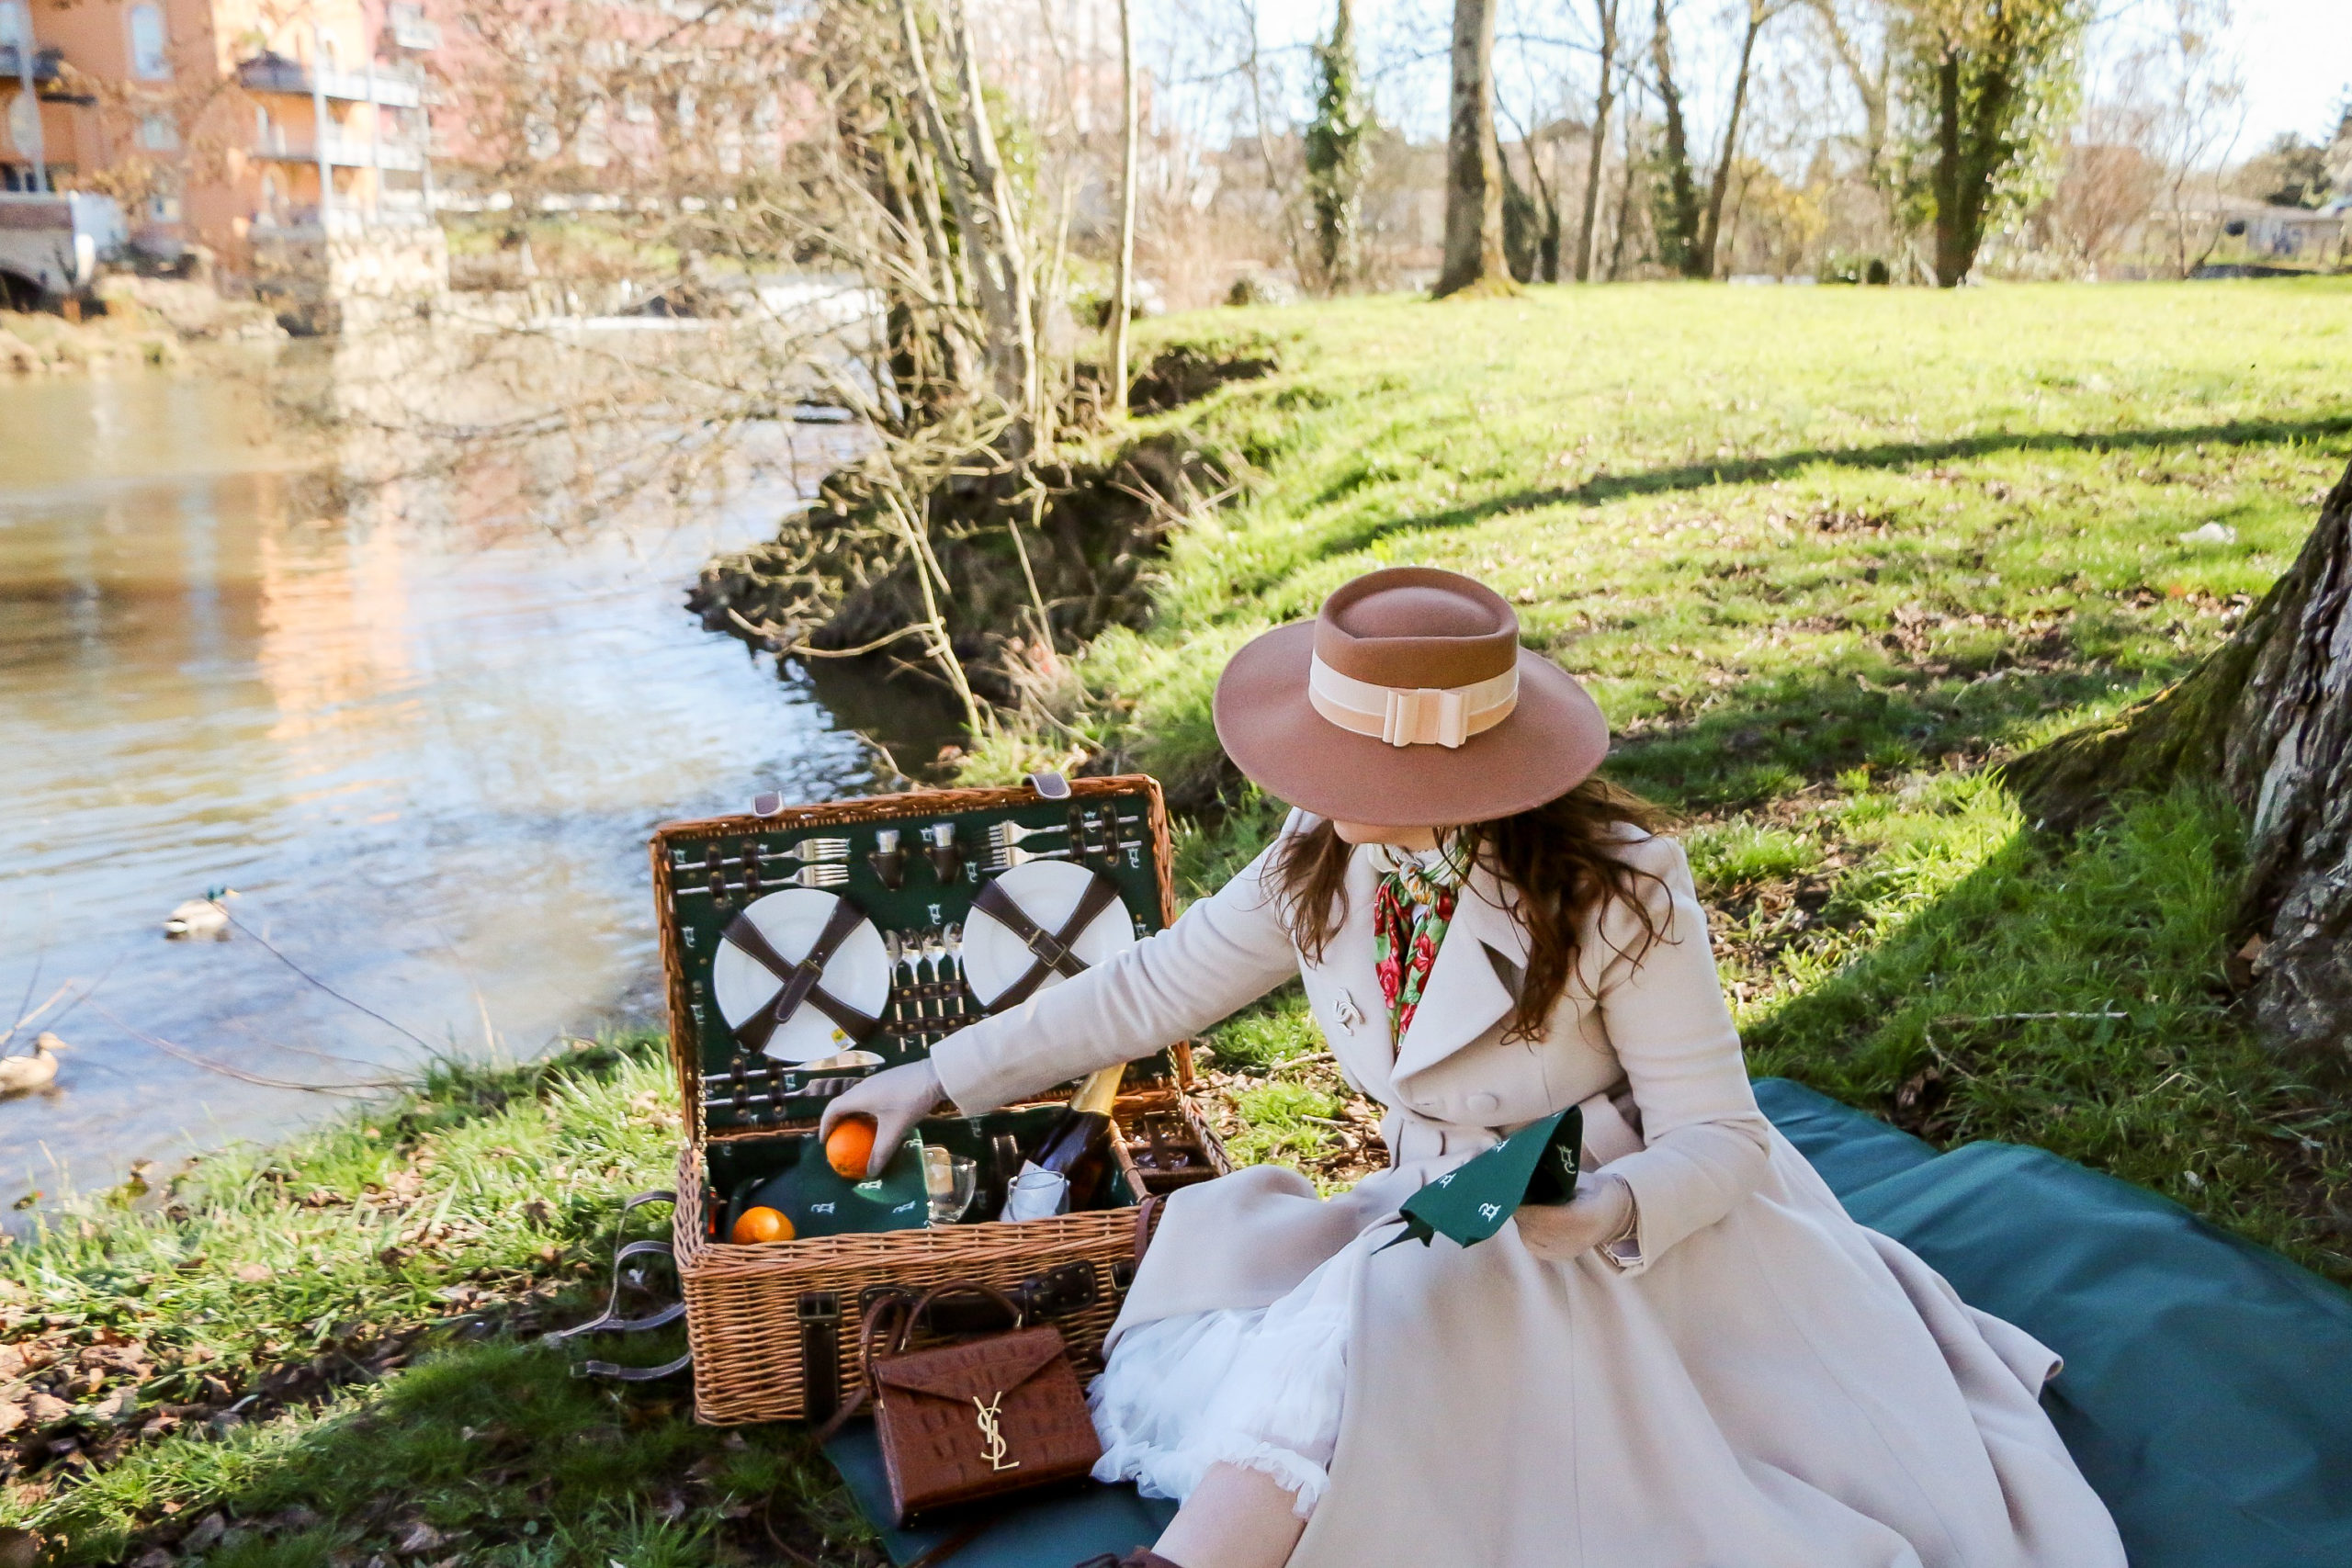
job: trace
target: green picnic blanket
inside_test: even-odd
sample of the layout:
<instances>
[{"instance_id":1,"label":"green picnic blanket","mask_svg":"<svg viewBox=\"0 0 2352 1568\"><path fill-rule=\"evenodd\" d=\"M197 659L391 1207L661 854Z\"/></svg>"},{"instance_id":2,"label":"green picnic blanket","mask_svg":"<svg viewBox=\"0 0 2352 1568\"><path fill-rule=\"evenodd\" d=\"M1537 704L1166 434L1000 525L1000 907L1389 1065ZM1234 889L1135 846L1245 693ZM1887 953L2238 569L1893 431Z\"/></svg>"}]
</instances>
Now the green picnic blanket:
<instances>
[{"instance_id":1,"label":"green picnic blanket","mask_svg":"<svg viewBox=\"0 0 2352 1568\"><path fill-rule=\"evenodd\" d=\"M2154 1195L2030 1148L1986 1142L1939 1156L1926 1144L1791 1081L1766 1078L1756 1085L1763 1110L1811 1162L1857 1220L1903 1242L1947 1277L1968 1302L2025 1327L2067 1359L2044 1401L2070 1449L2119 1520L2133 1568L2352 1568L2352 1295ZM1173 1509L1124 1487L1095 1487L1013 1506L950 1560L956 1568L1069 1568L1090 1556L1150 1543ZM869 1425L858 1423L827 1447L868 1518L886 1520L888 1502ZM905 1564L954 1532L881 1530L893 1562Z\"/></svg>"}]
</instances>

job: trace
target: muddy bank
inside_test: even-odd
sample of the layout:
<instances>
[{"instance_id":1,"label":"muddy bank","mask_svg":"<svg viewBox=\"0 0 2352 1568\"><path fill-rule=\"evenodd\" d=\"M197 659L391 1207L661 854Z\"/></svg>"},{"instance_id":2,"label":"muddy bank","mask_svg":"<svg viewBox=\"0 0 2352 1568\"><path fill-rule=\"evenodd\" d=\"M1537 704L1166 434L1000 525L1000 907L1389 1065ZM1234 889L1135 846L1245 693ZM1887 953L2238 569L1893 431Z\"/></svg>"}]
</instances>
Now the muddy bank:
<instances>
[{"instance_id":1,"label":"muddy bank","mask_svg":"<svg viewBox=\"0 0 2352 1568\"><path fill-rule=\"evenodd\" d=\"M1141 626L1151 612L1148 579L1174 526L1236 494L1239 459L1206 446L1181 426L1140 435L1101 457L1037 463L1026 470L959 479L931 494L927 518L932 549L951 589L940 604L955 652L977 694L1005 708L1019 706L1054 661L1038 649L1039 605L1054 647L1067 653L1114 626ZM906 634L928 618L912 560L880 499L878 456L834 472L809 510L786 520L774 541L711 561L689 592L688 606L709 626L773 650L812 649L811 665L859 649L877 649L871 660L919 658L919 639ZM1265 376L1276 367L1271 353L1214 355L1185 344L1165 350L1136 378L1131 394L1138 412L1162 412L1203 397L1228 381Z\"/></svg>"},{"instance_id":2,"label":"muddy bank","mask_svg":"<svg viewBox=\"0 0 2352 1568\"><path fill-rule=\"evenodd\" d=\"M76 319L54 312L0 310L0 376L92 373L118 368L174 367L185 360L187 344L282 340L286 334L267 310L252 302L224 299L205 282L123 275L100 280L95 304Z\"/></svg>"}]
</instances>

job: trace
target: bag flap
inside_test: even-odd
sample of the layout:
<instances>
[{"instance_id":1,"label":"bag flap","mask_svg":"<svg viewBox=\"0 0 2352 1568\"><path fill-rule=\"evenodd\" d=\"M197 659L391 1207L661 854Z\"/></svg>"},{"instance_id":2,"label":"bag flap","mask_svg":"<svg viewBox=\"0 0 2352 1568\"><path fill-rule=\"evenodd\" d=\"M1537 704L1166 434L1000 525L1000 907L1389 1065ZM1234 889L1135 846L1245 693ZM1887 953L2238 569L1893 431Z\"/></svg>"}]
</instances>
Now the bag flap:
<instances>
[{"instance_id":1,"label":"bag flap","mask_svg":"<svg viewBox=\"0 0 2352 1568\"><path fill-rule=\"evenodd\" d=\"M1064 1356L1064 1344L1057 1330L1038 1328L973 1342L912 1352L874 1362L873 1374L882 1384L963 1403L976 1399L987 1403L1024 1382Z\"/></svg>"}]
</instances>

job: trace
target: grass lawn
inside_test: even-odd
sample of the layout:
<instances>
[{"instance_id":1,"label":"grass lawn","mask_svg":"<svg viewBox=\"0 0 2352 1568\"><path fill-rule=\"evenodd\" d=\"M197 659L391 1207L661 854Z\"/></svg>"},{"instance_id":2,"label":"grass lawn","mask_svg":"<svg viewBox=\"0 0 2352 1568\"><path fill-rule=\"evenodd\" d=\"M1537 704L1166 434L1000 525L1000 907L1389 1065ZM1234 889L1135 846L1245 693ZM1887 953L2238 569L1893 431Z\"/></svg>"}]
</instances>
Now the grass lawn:
<instances>
[{"instance_id":1,"label":"grass lawn","mask_svg":"<svg viewBox=\"0 0 2352 1568\"><path fill-rule=\"evenodd\" d=\"M1382 564L1437 564L1481 576L1517 603L1529 638L1589 682L1621 737L1609 771L1680 813L1755 1070L1793 1076L1944 1143L1987 1136L2036 1144L2155 1189L2340 1280L2352 1281L2352 1132L2341 1083L2262 1055L2233 1003L2226 946L2240 834L2226 805L2188 791L2136 802L2072 843L2034 835L1990 769L2004 755L2155 689L2214 646L2289 562L2352 449L2352 280L2213 285L2003 287L1959 291L1618 287L1447 305L1397 298L1153 322L1145 342L1272 340L1283 368L1170 413L1248 464L1248 499L1178 536L1150 629L1112 632L1086 652L1065 720L1182 788L1219 774L1207 698L1227 652L1270 624L1306 615L1344 578ZM1254 1148L1344 1180L1359 1125L1295 996L1223 1031L1218 1054ZM1204 885L1248 854L1278 817L1243 810L1186 857ZM1012 772L1023 742L1009 736L982 765Z\"/></svg>"},{"instance_id":2,"label":"grass lawn","mask_svg":"<svg viewBox=\"0 0 2352 1568\"><path fill-rule=\"evenodd\" d=\"M1945 1143L1988 1136L2031 1142L2150 1186L2340 1280L2352 1280L2352 1138L2343 1086L2265 1057L2233 1004L2226 943L2240 834L2228 807L2192 790L2137 800L2071 842L2035 835L1992 771L2002 756L2168 681L2211 647L2288 562L2352 446L2352 283L2317 282L1959 291L1621 287L1452 305L1400 299L1204 314L1150 323L1145 343L1272 341L1283 367L1143 423L1188 425L1246 468L1244 498L1176 537L1149 630L1113 632L1084 653L1059 719L1196 794L1222 778L1206 699L1227 650L1374 564L1421 561L1476 572L1516 600L1531 638L1590 682L1620 733L1613 774L1679 810L1756 1070L1792 1075ZM620 1197L665 1183L678 1130L673 1086L652 1046L635 1040L507 1072L449 1072L413 1096L276 1151L208 1160L155 1203L101 1205L0 1255L0 1568L12 1568L31 1529L63 1560L258 1568L878 1562L871 1543L797 1434L693 1427L677 1384L624 1393L568 1378L565 1354L530 1342L599 1299ZM1219 1030L1208 1068L1235 1148L1342 1183L1379 1156L1294 992ZM1180 847L1188 890L1215 886L1280 820L1273 804L1249 797ZM1016 772L1036 747L1010 733L975 755L974 773Z\"/></svg>"},{"instance_id":3,"label":"grass lawn","mask_svg":"<svg viewBox=\"0 0 2352 1568\"><path fill-rule=\"evenodd\" d=\"M825 1464L796 1430L699 1427L688 1418L684 1379L623 1391L568 1375L577 1351L537 1344L540 1331L587 1317L605 1292L619 1199L670 1182L680 1129L673 1076L650 1038L570 1052L522 1070L444 1072L412 1094L271 1152L227 1152L135 1207L130 1192L0 1256L0 1563L29 1562L28 1529L63 1562L203 1563L208 1568L354 1568L470 1563L650 1568L754 1561L863 1567L883 1562ZM683 1348L675 1331L621 1344L622 1358L653 1364ZM666 1207L633 1216L632 1234L666 1235Z\"/></svg>"}]
</instances>

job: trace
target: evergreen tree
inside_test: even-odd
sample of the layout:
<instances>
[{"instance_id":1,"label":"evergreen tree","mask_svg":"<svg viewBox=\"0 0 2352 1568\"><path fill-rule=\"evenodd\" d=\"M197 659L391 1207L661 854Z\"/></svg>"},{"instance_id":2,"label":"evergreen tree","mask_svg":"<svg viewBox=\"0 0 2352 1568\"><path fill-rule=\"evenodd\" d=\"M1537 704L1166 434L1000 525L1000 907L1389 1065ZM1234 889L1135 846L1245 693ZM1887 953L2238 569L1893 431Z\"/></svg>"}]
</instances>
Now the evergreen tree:
<instances>
[{"instance_id":1,"label":"evergreen tree","mask_svg":"<svg viewBox=\"0 0 2352 1568\"><path fill-rule=\"evenodd\" d=\"M1361 93L1352 39L1351 0L1338 0L1329 40L1313 49L1317 73L1316 113L1306 132L1304 153L1323 286L1327 292L1339 293L1357 279L1360 268L1360 200L1366 167L1371 118Z\"/></svg>"}]
</instances>

